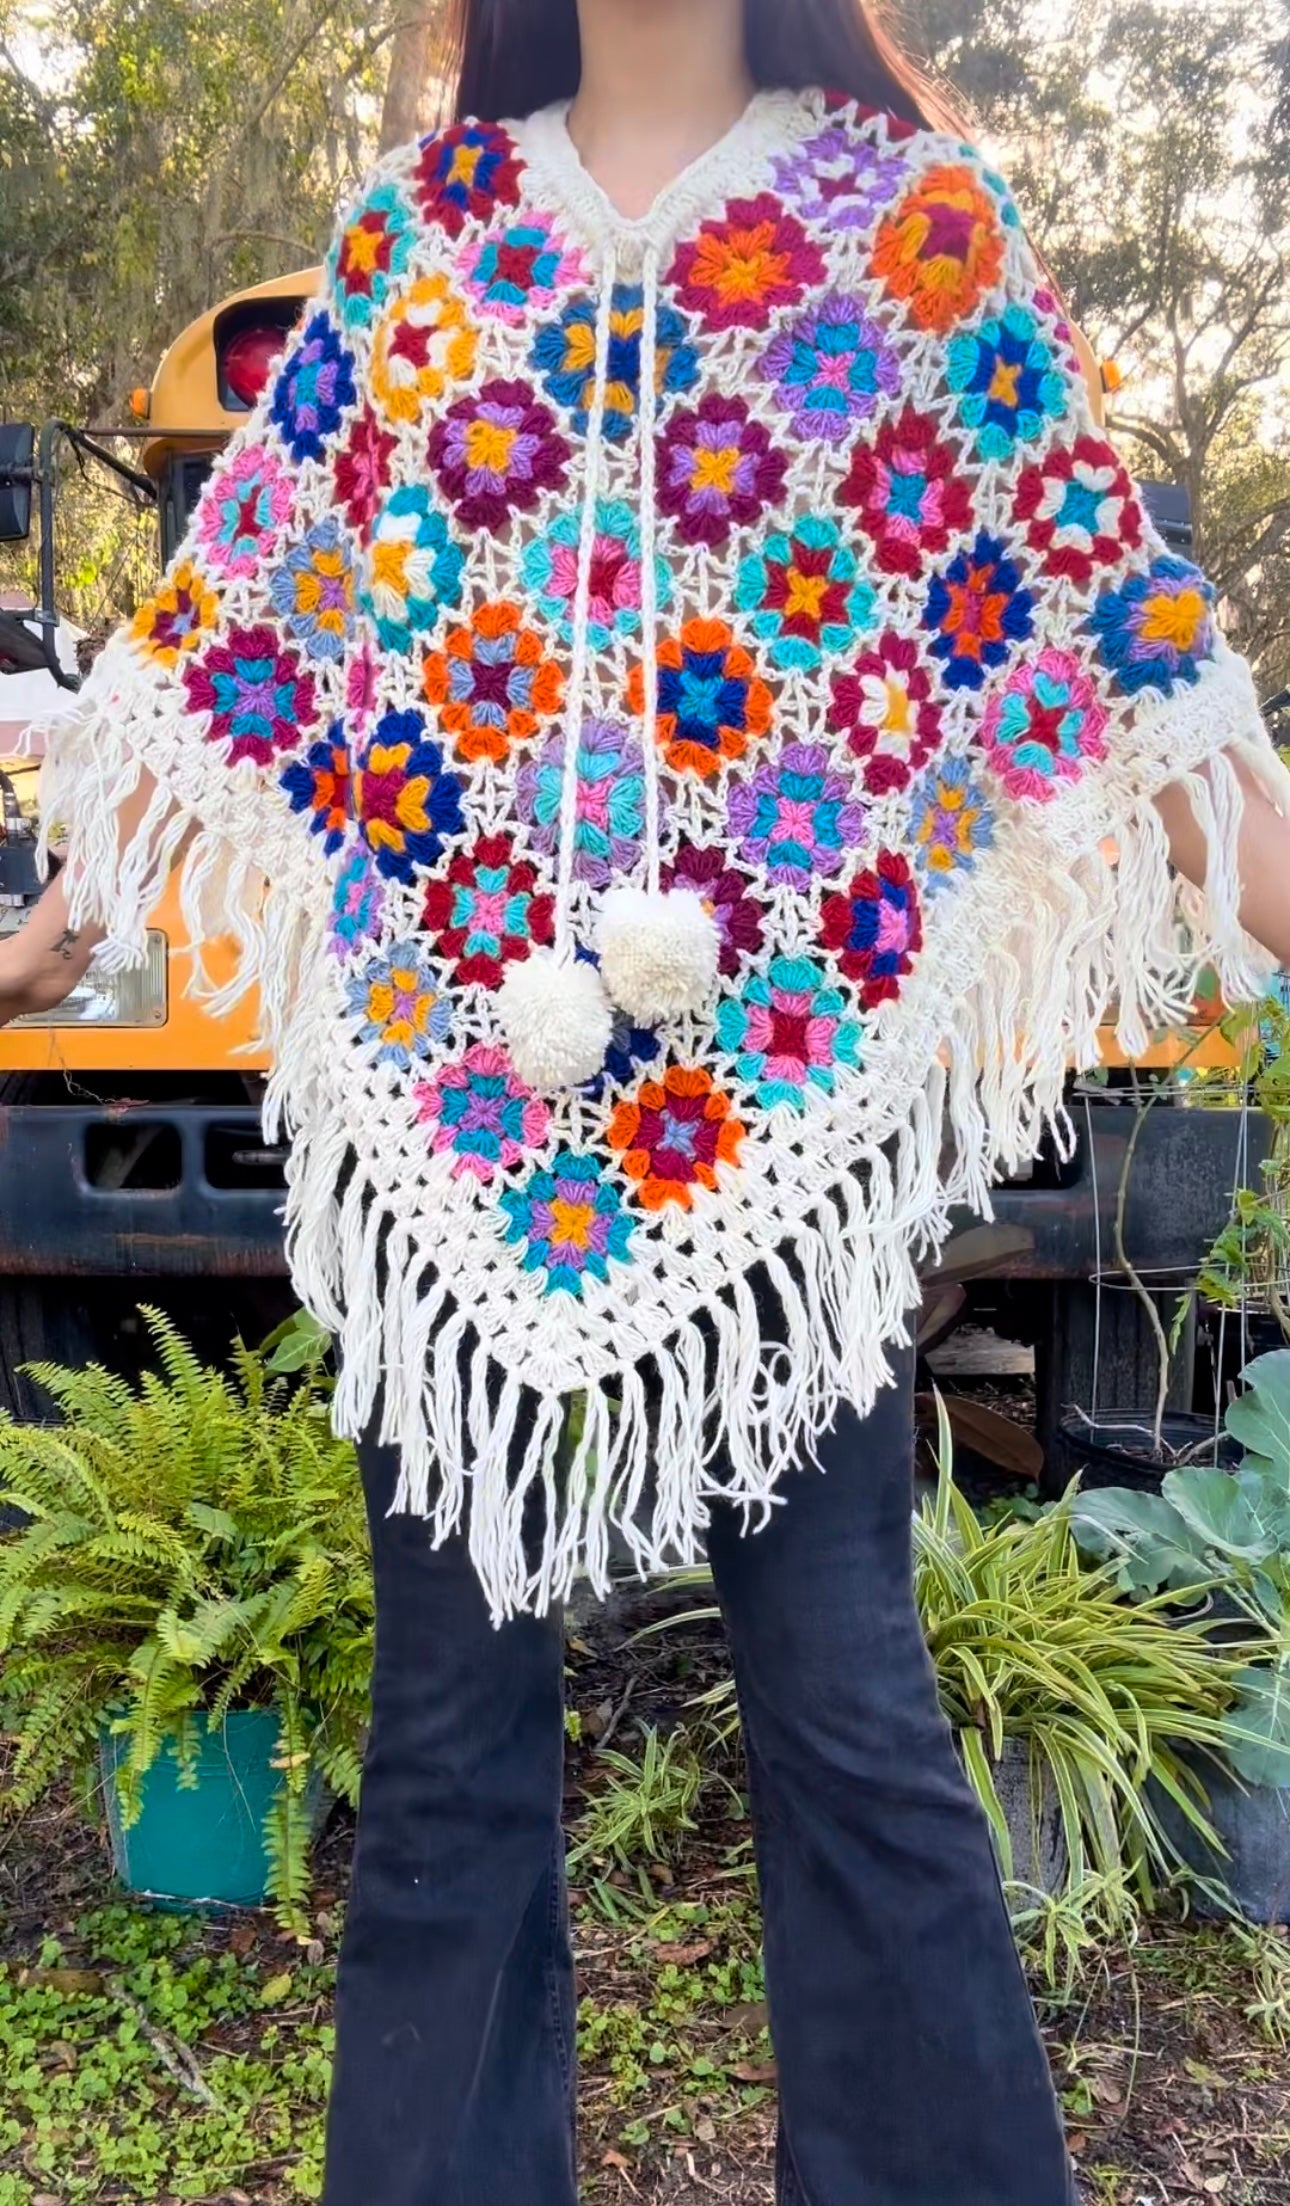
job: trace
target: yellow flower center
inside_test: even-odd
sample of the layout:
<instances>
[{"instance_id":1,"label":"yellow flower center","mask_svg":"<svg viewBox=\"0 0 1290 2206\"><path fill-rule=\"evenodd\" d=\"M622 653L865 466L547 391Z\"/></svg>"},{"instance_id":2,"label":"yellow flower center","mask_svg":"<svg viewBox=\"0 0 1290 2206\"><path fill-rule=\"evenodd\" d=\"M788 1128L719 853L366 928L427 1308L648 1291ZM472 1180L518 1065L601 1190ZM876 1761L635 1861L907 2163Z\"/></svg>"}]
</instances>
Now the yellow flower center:
<instances>
[{"instance_id":1,"label":"yellow flower center","mask_svg":"<svg viewBox=\"0 0 1290 2206\"><path fill-rule=\"evenodd\" d=\"M475 420L468 425L465 441L467 464L470 469L500 476L507 472L517 432L507 425L485 420Z\"/></svg>"}]
</instances>

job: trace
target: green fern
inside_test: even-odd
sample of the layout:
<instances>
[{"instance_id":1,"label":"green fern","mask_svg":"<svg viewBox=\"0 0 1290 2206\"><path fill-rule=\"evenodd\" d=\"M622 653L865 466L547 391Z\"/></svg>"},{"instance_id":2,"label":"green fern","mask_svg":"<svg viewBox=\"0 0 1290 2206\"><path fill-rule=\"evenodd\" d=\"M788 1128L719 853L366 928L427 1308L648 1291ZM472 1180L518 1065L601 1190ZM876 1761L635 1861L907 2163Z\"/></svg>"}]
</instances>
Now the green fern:
<instances>
[{"instance_id":1,"label":"green fern","mask_svg":"<svg viewBox=\"0 0 1290 2206\"><path fill-rule=\"evenodd\" d=\"M204 1367L167 1317L143 1310L159 1365L134 1387L100 1368L29 1367L64 1418L58 1426L24 1426L0 1414L0 1487L30 1521L0 1537L0 1713L16 1744L0 1806L10 1816L26 1811L61 1773L89 1774L104 1723L125 1741L116 1777L124 1820L138 1818L146 1774L169 1743L192 1782L201 1724L217 1729L233 1707L273 1708L278 1720L282 1785L265 1827L271 1894L284 1927L301 1928L308 1889L307 1792L319 1780L355 1803L369 1702L373 1630L373 1589L365 1514L352 1448L333 1437L316 1372L275 1377L259 1353L238 1344L228 1373Z\"/></svg>"}]
</instances>

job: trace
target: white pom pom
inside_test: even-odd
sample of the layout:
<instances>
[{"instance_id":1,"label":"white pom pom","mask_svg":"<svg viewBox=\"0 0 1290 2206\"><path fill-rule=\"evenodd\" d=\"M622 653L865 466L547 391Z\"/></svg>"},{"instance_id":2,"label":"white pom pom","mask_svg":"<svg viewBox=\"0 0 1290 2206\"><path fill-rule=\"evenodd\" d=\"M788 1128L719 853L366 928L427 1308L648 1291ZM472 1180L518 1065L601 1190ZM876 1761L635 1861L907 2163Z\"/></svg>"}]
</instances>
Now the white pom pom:
<instances>
[{"instance_id":1,"label":"white pom pom","mask_svg":"<svg viewBox=\"0 0 1290 2206\"><path fill-rule=\"evenodd\" d=\"M627 885L611 890L604 898L597 941L604 984L612 1001L642 1026L705 1008L717 982L721 937L712 913L695 892L683 888L657 894Z\"/></svg>"},{"instance_id":2,"label":"white pom pom","mask_svg":"<svg viewBox=\"0 0 1290 2206\"><path fill-rule=\"evenodd\" d=\"M595 965L560 959L551 951L539 950L524 960L511 963L497 997L497 1009L518 1078L537 1093L551 1093L578 1086L601 1072L613 1031L612 1008Z\"/></svg>"}]
</instances>

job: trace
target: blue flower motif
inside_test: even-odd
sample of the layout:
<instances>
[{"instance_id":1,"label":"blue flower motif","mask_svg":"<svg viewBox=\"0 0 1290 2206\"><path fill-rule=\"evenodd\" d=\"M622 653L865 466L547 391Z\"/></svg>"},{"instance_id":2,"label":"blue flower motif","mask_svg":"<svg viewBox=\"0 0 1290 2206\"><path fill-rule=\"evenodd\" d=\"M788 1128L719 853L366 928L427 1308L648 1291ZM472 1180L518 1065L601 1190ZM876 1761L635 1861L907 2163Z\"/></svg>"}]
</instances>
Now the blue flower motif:
<instances>
[{"instance_id":1,"label":"blue flower motif","mask_svg":"<svg viewBox=\"0 0 1290 2206\"><path fill-rule=\"evenodd\" d=\"M353 626L354 584L348 549L335 514L327 514L291 550L270 577L270 599L282 623L303 646L307 659L339 662L344 655Z\"/></svg>"},{"instance_id":2,"label":"blue flower motif","mask_svg":"<svg viewBox=\"0 0 1290 2206\"><path fill-rule=\"evenodd\" d=\"M280 777L294 814L310 813L310 832L323 838L324 853L331 857L342 847L350 815L351 765L342 721L334 721L327 737L313 744L302 758L291 761Z\"/></svg>"},{"instance_id":3,"label":"blue flower motif","mask_svg":"<svg viewBox=\"0 0 1290 2206\"><path fill-rule=\"evenodd\" d=\"M1153 687L1168 696L1178 682L1189 686L1198 682L1201 662L1213 657L1215 638L1214 608L1217 593L1198 567L1167 553L1154 558L1147 573L1132 574L1117 587L1102 590L1086 625L1098 639L1099 656L1114 675L1120 688L1131 695Z\"/></svg>"},{"instance_id":4,"label":"blue flower motif","mask_svg":"<svg viewBox=\"0 0 1290 2206\"><path fill-rule=\"evenodd\" d=\"M365 942L374 938L379 928L384 906L384 888L367 850L360 848L353 851L340 870L334 891L330 924L330 946L334 955L343 960L353 956Z\"/></svg>"},{"instance_id":5,"label":"blue flower motif","mask_svg":"<svg viewBox=\"0 0 1290 2206\"><path fill-rule=\"evenodd\" d=\"M634 1221L623 1208L618 1188L605 1180L603 1165L594 1156L561 1150L549 1166L535 1169L521 1188L503 1190L498 1201L508 1220L507 1244L524 1247L523 1269L545 1272L544 1293L581 1293L589 1279L606 1282L611 1262L629 1261Z\"/></svg>"},{"instance_id":6,"label":"blue flower motif","mask_svg":"<svg viewBox=\"0 0 1290 2206\"><path fill-rule=\"evenodd\" d=\"M345 410L356 402L354 361L325 309L312 316L301 338L279 371L269 413L295 463L322 457L327 444L339 428Z\"/></svg>"},{"instance_id":7,"label":"blue flower motif","mask_svg":"<svg viewBox=\"0 0 1290 2206\"><path fill-rule=\"evenodd\" d=\"M447 1038L451 1029L451 1003L435 968L426 961L416 940L403 940L348 975L345 982L347 1009L358 1030L358 1039L374 1063L389 1064L405 1072Z\"/></svg>"},{"instance_id":8,"label":"blue flower motif","mask_svg":"<svg viewBox=\"0 0 1290 2206\"><path fill-rule=\"evenodd\" d=\"M573 428L582 436L587 432L595 380L596 300L588 294L571 300L556 321L537 330L529 363L542 376L549 395L571 414ZM641 341L644 322L644 292L640 286L615 285L612 303L605 433L612 442L624 442L629 437L639 406L641 375ZM699 358L683 316L671 306L659 305L656 340L657 386L660 397L670 397L693 388L699 377Z\"/></svg>"},{"instance_id":9,"label":"blue flower motif","mask_svg":"<svg viewBox=\"0 0 1290 2206\"><path fill-rule=\"evenodd\" d=\"M993 811L970 759L947 757L932 766L910 792L910 823L914 849L928 893L935 895L952 884L956 876L973 871L980 853L992 846L994 830Z\"/></svg>"},{"instance_id":10,"label":"blue flower motif","mask_svg":"<svg viewBox=\"0 0 1290 2206\"><path fill-rule=\"evenodd\" d=\"M388 711L376 725L359 757L352 779L352 808L360 832L383 876L412 884L416 867L431 868L443 854L444 838L465 832L461 779L445 770L442 748L426 736L421 714L413 711Z\"/></svg>"},{"instance_id":11,"label":"blue flower motif","mask_svg":"<svg viewBox=\"0 0 1290 2206\"><path fill-rule=\"evenodd\" d=\"M946 345L946 379L951 389L960 394L959 415L964 426L974 431L977 451L984 460L1008 461L1019 442L1032 442L1044 435L1046 423L1066 413L1069 387L1051 346L1040 336L1038 318L1027 309L1014 301L1001 316L988 317L976 331L952 334Z\"/></svg>"},{"instance_id":12,"label":"blue flower motif","mask_svg":"<svg viewBox=\"0 0 1290 2206\"><path fill-rule=\"evenodd\" d=\"M959 551L941 574L933 575L922 617L922 627L935 633L928 649L942 664L942 678L948 688L981 689L988 669L1005 664L1014 645L1032 635L1034 594L1021 586L1021 571L1008 551L1005 540L980 531L971 548Z\"/></svg>"}]
</instances>

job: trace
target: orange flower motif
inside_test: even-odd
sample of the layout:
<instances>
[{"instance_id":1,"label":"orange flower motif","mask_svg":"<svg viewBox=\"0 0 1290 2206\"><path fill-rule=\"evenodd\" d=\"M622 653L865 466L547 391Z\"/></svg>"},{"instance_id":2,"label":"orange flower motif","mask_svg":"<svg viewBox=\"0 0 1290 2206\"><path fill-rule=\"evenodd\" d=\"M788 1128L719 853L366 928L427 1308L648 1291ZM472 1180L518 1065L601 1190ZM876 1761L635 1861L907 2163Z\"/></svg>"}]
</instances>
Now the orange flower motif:
<instances>
[{"instance_id":1,"label":"orange flower motif","mask_svg":"<svg viewBox=\"0 0 1290 2206\"><path fill-rule=\"evenodd\" d=\"M621 1153L622 1170L635 1184L637 1197L645 1210L658 1211L671 1202L690 1210L695 1187L716 1189L718 1165L737 1166L746 1129L731 1113L730 1099L715 1088L710 1074L704 1069L671 1065L660 1080L645 1080L634 1099L617 1106L607 1131L610 1146Z\"/></svg>"},{"instance_id":2,"label":"orange flower motif","mask_svg":"<svg viewBox=\"0 0 1290 2206\"><path fill-rule=\"evenodd\" d=\"M765 736L772 721L773 701L769 687L757 674L754 658L734 641L733 630L723 621L695 619L659 647L658 660L657 734L668 764L677 772L693 773L705 778L716 776L724 762L742 757L751 738ZM632 670L627 693L628 708L638 716L644 714L644 670L639 664Z\"/></svg>"},{"instance_id":3,"label":"orange flower motif","mask_svg":"<svg viewBox=\"0 0 1290 2206\"><path fill-rule=\"evenodd\" d=\"M545 656L539 635L521 626L519 607L510 601L480 606L468 624L449 633L444 650L428 653L423 663L423 690L466 760L502 763L514 745L537 735L541 722L559 710L563 700L563 674L555 661Z\"/></svg>"},{"instance_id":4,"label":"orange flower motif","mask_svg":"<svg viewBox=\"0 0 1290 2206\"><path fill-rule=\"evenodd\" d=\"M219 600L193 563L184 560L136 613L129 627L130 639L150 657L171 670L199 646L218 621Z\"/></svg>"},{"instance_id":5,"label":"orange flower motif","mask_svg":"<svg viewBox=\"0 0 1290 2206\"><path fill-rule=\"evenodd\" d=\"M883 279L892 295L907 302L914 320L921 327L943 336L972 309L1002 274L1004 242L994 201L968 166L943 165L926 172L879 227L872 256L872 272Z\"/></svg>"}]
</instances>

